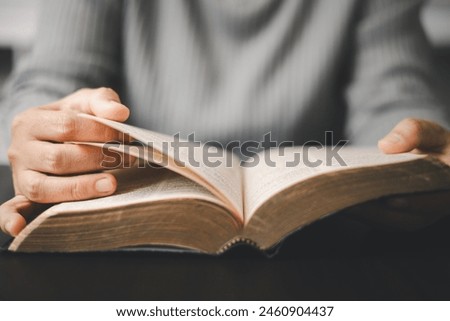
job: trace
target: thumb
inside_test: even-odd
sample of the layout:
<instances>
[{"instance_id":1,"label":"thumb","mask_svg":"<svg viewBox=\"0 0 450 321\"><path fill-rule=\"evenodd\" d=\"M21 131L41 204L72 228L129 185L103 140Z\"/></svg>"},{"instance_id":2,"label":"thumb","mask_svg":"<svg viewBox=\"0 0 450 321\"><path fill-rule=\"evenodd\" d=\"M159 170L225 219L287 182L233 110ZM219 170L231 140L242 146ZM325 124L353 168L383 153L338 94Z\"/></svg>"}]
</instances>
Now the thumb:
<instances>
[{"instance_id":1,"label":"thumb","mask_svg":"<svg viewBox=\"0 0 450 321\"><path fill-rule=\"evenodd\" d=\"M68 109L96 116L103 118L121 122L125 121L129 116L130 112L128 108L121 103L119 96L113 89L107 88L99 88L97 89L82 89L68 96L58 103L62 109Z\"/></svg>"},{"instance_id":2,"label":"thumb","mask_svg":"<svg viewBox=\"0 0 450 321\"><path fill-rule=\"evenodd\" d=\"M26 199L23 195L18 195L13 198L0 206L0 227L2 231L12 236L16 236L26 225L26 221L23 215L21 215L21 211L28 209L32 207L32 202Z\"/></svg>"},{"instance_id":3,"label":"thumb","mask_svg":"<svg viewBox=\"0 0 450 321\"><path fill-rule=\"evenodd\" d=\"M388 154L396 153L409 152L416 149L426 152L439 152L450 142L449 133L446 129L435 123L430 121L417 119L407 118L398 123L392 130L391 132L378 142L378 147L384 152Z\"/></svg>"}]
</instances>

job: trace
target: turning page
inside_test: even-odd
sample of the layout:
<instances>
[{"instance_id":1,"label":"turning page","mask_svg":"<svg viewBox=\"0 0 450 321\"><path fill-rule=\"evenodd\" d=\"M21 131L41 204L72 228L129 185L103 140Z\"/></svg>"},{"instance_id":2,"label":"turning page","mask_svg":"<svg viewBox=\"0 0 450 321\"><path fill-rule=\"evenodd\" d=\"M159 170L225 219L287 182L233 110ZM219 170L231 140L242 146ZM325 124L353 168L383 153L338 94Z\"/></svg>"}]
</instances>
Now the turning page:
<instances>
[{"instance_id":1,"label":"turning page","mask_svg":"<svg viewBox=\"0 0 450 321\"><path fill-rule=\"evenodd\" d=\"M240 161L238 157L224 150L220 150L214 146L207 146L203 144L190 142L185 140L177 140L171 136L158 133L86 114L80 114L80 116L86 118L94 120L128 135L141 142L144 146L118 146L110 145L106 146L96 143L90 144L96 146L109 148L113 150L124 152L132 155L171 169L193 180L207 188L227 205L235 216L240 222L244 222L243 211L243 197Z\"/></svg>"}]
</instances>

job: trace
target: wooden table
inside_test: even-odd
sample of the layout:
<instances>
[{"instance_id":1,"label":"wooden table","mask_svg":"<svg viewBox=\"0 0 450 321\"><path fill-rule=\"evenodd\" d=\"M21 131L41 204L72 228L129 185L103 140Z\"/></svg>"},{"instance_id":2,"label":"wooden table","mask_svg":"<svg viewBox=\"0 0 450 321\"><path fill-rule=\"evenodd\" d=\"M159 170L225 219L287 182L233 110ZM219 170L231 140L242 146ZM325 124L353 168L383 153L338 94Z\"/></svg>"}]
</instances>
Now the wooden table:
<instances>
[{"instance_id":1,"label":"wooden table","mask_svg":"<svg viewBox=\"0 0 450 321\"><path fill-rule=\"evenodd\" d=\"M450 219L419 232L411 233L390 233L377 231L338 214L303 229L286 240L275 257L269 258L250 248L244 247L237 248L219 257L190 254L140 253L42 254L26 254L0 253L0 300L26 300L30 299L51 300L214 300L242 299L267 300L369 300L450 299ZM3 201L12 194L9 167L0 167L0 194Z\"/></svg>"}]
</instances>

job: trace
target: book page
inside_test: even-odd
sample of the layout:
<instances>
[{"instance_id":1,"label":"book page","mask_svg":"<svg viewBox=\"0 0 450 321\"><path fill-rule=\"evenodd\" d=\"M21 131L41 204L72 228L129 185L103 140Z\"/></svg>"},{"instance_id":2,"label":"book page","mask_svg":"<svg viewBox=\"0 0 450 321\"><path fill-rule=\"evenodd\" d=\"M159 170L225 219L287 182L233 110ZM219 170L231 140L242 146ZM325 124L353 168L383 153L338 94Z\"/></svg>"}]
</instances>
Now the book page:
<instances>
[{"instance_id":1,"label":"book page","mask_svg":"<svg viewBox=\"0 0 450 321\"><path fill-rule=\"evenodd\" d=\"M203 144L194 144L183 139L175 140L175 137L158 133L86 114L80 114L81 117L88 118L106 125L130 136L144 144L138 148L131 148L129 153L135 156L168 168L175 171L180 174L193 180L207 188L215 195L221 199L240 222L244 222L243 213L243 197L240 161L238 157L226 151L218 149L212 146L207 147ZM113 148L120 149L124 152L129 152L123 147L111 147ZM100 146L102 145L93 143L92 145Z\"/></svg>"},{"instance_id":2,"label":"book page","mask_svg":"<svg viewBox=\"0 0 450 321\"><path fill-rule=\"evenodd\" d=\"M29 232L37 227L50 216L101 210L108 212L116 208L159 201L186 199L196 199L203 200L223 206L225 205L206 189L190 180L171 171L163 168L133 168L126 169L108 171L115 176L118 182L118 190L112 195L95 199L60 203L53 206L41 214L29 224L25 228L15 239L14 243L19 243L28 236Z\"/></svg>"},{"instance_id":3,"label":"book page","mask_svg":"<svg viewBox=\"0 0 450 321\"><path fill-rule=\"evenodd\" d=\"M354 168L376 166L409 161L419 158L425 157L425 155L407 154L385 155L376 148L363 148L343 147L336 153L329 148L306 147L285 147L283 153L282 149L272 149L259 153L259 161L257 165L248 164L243 168L244 182L244 193L245 197L244 202L245 222L247 223L251 218L253 213L265 202L276 194L293 185L299 182L328 172L344 170Z\"/></svg>"},{"instance_id":4,"label":"book page","mask_svg":"<svg viewBox=\"0 0 450 321\"><path fill-rule=\"evenodd\" d=\"M132 224L146 224L154 229L164 229L176 234L177 230L177 222L171 222L175 204L181 204L185 201L199 200L198 204L206 202L224 209L224 203L202 186L165 168L132 168L108 171L118 180L118 189L115 194L101 198L61 203L53 206L38 216L23 229L8 248L15 252L31 234L47 222L55 229L54 233L46 234L49 230L49 225L41 231L42 239L31 245L36 247L35 251L42 251L41 245L52 247L50 240L54 237L58 238L58 233L63 229L59 237L65 240L67 246L76 249L79 244L89 242L82 238L87 236L80 231L76 232L77 228L92 234L88 249L95 244L104 248L115 247L109 243L103 243L99 241L102 235L110 241L122 242L146 231L144 226L140 231L139 226ZM209 208L204 205L198 207L198 211L192 212L179 211L183 218L183 226L195 225L196 221L203 220L205 216L199 217L202 208ZM203 222L223 222L230 222L236 229L240 225L229 211L224 210L219 212L227 216L211 218ZM128 234L118 237L112 232L111 228L116 225L117 230L122 225ZM57 223L50 223L49 217L57 217ZM192 231L197 231L208 227L202 226ZM69 242L66 238L75 236L77 237ZM106 224L110 229L102 230ZM235 229L225 233L236 233ZM225 240L226 241L232 235L226 235ZM225 242L219 238L219 245ZM60 243L56 242L52 245L57 247ZM202 236L195 235L190 237L197 238ZM160 210L151 211L152 207ZM81 245L80 250L86 249ZM224 227L222 232L228 230ZM83 215L87 216L82 219Z\"/></svg>"},{"instance_id":5,"label":"book page","mask_svg":"<svg viewBox=\"0 0 450 321\"><path fill-rule=\"evenodd\" d=\"M52 211L57 212L80 212L94 210L109 210L117 207L126 206L144 203L174 199L199 199L215 203L221 206L225 204L203 187L184 177L164 168L131 168L129 169L121 169L108 171L115 176L118 182L118 188L115 194L101 198L79 201L61 203L53 206Z\"/></svg>"}]
</instances>

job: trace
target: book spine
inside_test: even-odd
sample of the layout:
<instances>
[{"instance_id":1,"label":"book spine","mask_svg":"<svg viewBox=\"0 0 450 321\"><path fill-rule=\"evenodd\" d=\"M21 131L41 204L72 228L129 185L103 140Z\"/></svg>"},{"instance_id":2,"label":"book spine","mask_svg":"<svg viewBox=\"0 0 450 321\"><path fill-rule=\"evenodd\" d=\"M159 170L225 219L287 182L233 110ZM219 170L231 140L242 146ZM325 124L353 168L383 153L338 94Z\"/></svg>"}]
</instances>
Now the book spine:
<instances>
[{"instance_id":1,"label":"book spine","mask_svg":"<svg viewBox=\"0 0 450 321\"><path fill-rule=\"evenodd\" d=\"M258 250L262 250L262 248L255 242L250 239L243 237L235 237L223 245L221 249L216 253L218 254L222 254L228 250L232 247L239 244L244 244L252 246L258 249Z\"/></svg>"}]
</instances>

